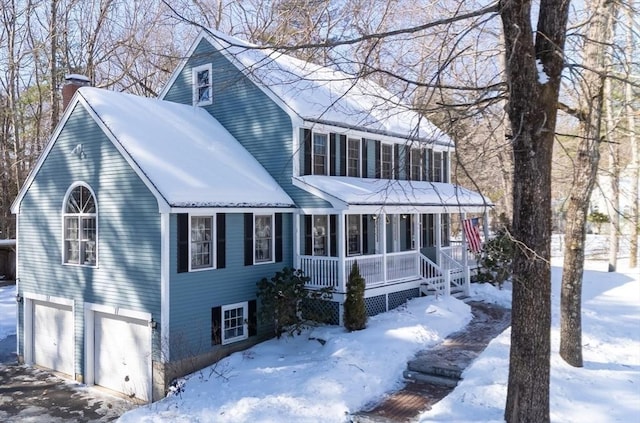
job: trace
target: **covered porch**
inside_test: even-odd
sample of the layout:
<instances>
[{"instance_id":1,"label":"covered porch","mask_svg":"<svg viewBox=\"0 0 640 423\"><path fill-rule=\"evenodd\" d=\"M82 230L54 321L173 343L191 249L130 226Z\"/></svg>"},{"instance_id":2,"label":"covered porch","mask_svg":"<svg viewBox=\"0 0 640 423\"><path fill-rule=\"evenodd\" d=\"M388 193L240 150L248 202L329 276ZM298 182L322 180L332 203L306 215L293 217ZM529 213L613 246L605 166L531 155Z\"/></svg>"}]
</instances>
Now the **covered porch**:
<instances>
[{"instance_id":1,"label":"covered porch","mask_svg":"<svg viewBox=\"0 0 640 423\"><path fill-rule=\"evenodd\" d=\"M346 293L346 284L353 264L357 263L368 292L388 292L418 288L422 294L434 294L449 295L457 292L468 293L471 273L475 266L475 256L469 252L464 234L453 239L450 228L469 215L482 216L486 228L488 203L481 195L450 184L423 182L366 180L354 178L337 178L306 176L306 183L328 195L335 209L304 209L295 222L296 241L294 263L310 278L308 286L313 289L331 287L338 295ZM385 186L383 195L378 194L382 182Z\"/></svg>"}]
</instances>

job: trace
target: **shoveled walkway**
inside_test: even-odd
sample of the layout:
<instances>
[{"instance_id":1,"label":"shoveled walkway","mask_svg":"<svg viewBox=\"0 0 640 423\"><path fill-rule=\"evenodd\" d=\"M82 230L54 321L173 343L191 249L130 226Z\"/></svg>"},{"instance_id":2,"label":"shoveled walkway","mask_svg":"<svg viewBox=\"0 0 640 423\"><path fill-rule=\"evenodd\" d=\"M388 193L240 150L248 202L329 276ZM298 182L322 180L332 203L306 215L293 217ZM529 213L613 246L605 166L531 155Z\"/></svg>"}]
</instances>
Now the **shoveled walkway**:
<instances>
[{"instance_id":1,"label":"shoveled walkway","mask_svg":"<svg viewBox=\"0 0 640 423\"><path fill-rule=\"evenodd\" d=\"M428 410L447 395L454 389L464 370L486 347L490 341L509 327L511 318L510 310L488 303L472 301L467 303L472 307L473 319L465 328L448 336L442 343L428 350L419 352L409 363L404 375L408 381L405 387L389 396L381 403L368 410L362 411L351 416L351 422L366 423L382 422L395 423L413 421L423 412Z\"/></svg>"}]
</instances>

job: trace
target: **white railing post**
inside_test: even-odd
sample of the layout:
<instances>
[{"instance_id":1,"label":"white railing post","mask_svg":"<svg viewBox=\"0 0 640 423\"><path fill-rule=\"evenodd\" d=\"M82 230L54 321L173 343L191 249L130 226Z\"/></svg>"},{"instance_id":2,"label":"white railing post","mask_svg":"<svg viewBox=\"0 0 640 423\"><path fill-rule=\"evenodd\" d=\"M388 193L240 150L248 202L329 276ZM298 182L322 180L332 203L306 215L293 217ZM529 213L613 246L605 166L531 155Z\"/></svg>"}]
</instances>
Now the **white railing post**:
<instances>
[{"instance_id":1,"label":"white railing post","mask_svg":"<svg viewBox=\"0 0 640 423\"><path fill-rule=\"evenodd\" d=\"M337 240L338 252L338 282L337 286L340 292L346 292L346 250L345 245L346 241L345 230L346 220L345 213L341 211L337 218L338 222Z\"/></svg>"},{"instance_id":2,"label":"white railing post","mask_svg":"<svg viewBox=\"0 0 640 423\"><path fill-rule=\"evenodd\" d=\"M383 212L381 216L382 216L381 221L382 231L381 229L382 237L382 263L383 279L385 283L387 280L387 226L386 222L387 216L386 212Z\"/></svg>"},{"instance_id":3,"label":"white railing post","mask_svg":"<svg viewBox=\"0 0 640 423\"><path fill-rule=\"evenodd\" d=\"M444 269L443 273L445 286L444 287L444 295L448 298L451 294L451 273L450 269Z\"/></svg>"}]
</instances>

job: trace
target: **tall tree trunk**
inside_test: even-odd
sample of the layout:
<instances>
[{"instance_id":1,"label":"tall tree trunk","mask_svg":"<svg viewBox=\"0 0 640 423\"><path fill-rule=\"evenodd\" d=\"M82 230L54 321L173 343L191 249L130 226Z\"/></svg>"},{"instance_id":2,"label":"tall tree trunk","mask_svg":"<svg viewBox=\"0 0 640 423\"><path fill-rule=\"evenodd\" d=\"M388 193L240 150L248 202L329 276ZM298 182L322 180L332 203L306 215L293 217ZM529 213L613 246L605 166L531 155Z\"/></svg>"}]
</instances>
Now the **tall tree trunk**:
<instances>
[{"instance_id":1,"label":"tall tree trunk","mask_svg":"<svg viewBox=\"0 0 640 423\"><path fill-rule=\"evenodd\" d=\"M637 267L638 251L638 239L640 230L639 209L638 199L639 197L639 189L640 169L639 146L636 134L634 110L632 104L634 98L632 88L632 84L629 82L625 84L625 103L630 146L632 157L630 167L631 186L630 190L631 208L630 212L631 228L631 233L630 256L629 266L633 268ZM627 7L627 37L626 50L625 54L627 58L627 78L630 78L632 73L631 64L634 52L634 36L633 32L634 26L634 12L632 7Z\"/></svg>"},{"instance_id":2,"label":"tall tree trunk","mask_svg":"<svg viewBox=\"0 0 640 423\"><path fill-rule=\"evenodd\" d=\"M50 63L50 92L51 114L51 130L52 132L59 120L60 106L58 99L58 70L57 66L58 60L58 34L57 30L58 22L57 14L58 10L58 0L50 0L50 20L49 27L50 49L50 55L49 59Z\"/></svg>"},{"instance_id":3,"label":"tall tree trunk","mask_svg":"<svg viewBox=\"0 0 640 423\"><path fill-rule=\"evenodd\" d=\"M537 31L532 29L531 2L524 0L513 0L501 3L500 15L502 20L506 52L505 68L509 95L508 111L513 140L514 159L513 208L513 234L519 247L516 251L514 261L511 342L508 388L504 419L509 423L537 422L549 422L550 333L551 319L551 284L550 261L551 217L551 176L552 152L557 114L557 105L563 61L569 1L542 0L540 4Z\"/></svg>"},{"instance_id":4,"label":"tall tree trunk","mask_svg":"<svg viewBox=\"0 0 640 423\"><path fill-rule=\"evenodd\" d=\"M608 159L607 172L609 189L612 197L606 200L609 219L609 255L608 272L615 272L617 268L617 258L619 251L620 218L619 185L620 172L619 169L618 144L615 142L616 124L614 117L612 96L613 97L611 78L606 78L604 88L604 95L606 115L606 132Z\"/></svg>"},{"instance_id":5,"label":"tall tree trunk","mask_svg":"<svg viewBox=\"0 0 640 423\"><path fill-rule=\"evenodd\" d=\"M608 0L598 0L592 4L592 13L586 36L580 94L581 103L578 114L580 118L579 131L579 144L574 162L572 187L568 202L566 224L564 262L561 293L561 332L560 355L569 364L576 367L583 367L581 329L581 315L582 281L584 266L584 248L587 218L591 194L595 183L600 156L599 151L603 105L604 69L606 40L610 37L612 2Z\"/></svg>"}]
</instances>

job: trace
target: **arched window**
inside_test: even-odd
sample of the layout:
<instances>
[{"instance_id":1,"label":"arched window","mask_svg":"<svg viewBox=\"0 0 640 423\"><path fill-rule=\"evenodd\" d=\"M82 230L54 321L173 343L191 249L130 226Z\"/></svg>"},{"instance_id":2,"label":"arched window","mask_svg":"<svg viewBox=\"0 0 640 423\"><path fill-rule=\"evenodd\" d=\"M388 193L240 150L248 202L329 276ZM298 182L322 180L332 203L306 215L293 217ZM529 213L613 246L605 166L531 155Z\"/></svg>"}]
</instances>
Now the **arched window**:
<instances>
[{"instance_id":1,"label":"arched window","mask_svg":"<svg viewBox=\"0 0 640 423\"><path fill-rule=\"evenodd\" d=\"M84 185L77 185L70 190L67 195L63 213L64 239L64 263L76 264L90 266L95 266L97 257L97 207L94 195L88 187Z\"/></svg>"}]
</instances>

